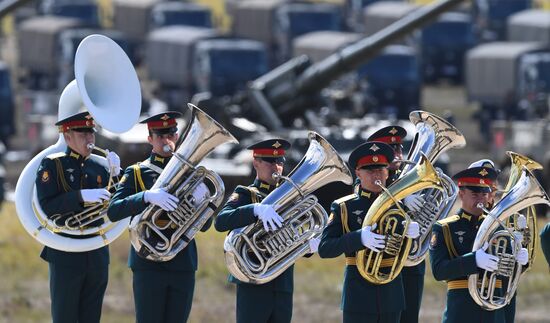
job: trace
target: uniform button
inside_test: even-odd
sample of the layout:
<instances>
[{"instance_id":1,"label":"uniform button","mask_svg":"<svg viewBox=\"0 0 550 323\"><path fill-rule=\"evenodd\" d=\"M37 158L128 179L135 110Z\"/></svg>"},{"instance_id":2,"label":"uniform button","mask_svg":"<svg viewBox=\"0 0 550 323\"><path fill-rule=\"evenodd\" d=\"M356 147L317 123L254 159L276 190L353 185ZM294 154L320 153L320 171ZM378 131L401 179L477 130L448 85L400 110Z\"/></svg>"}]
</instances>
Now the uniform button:
<instances>
[{"instance_id":1,"label":"uniform button","mask_svg":"<svg viewBox=\"0 0 550 323\"><path fill-rule=\"evenodd\" d=\"M81 163L81 167L85 166L84 165L84 163Z\"/></svg>"},{"instance_id":2,"label":"uniform button","mask_svg":"<svg viewBox=\"0 0 550 323\"><path fill-rule=\"evenodd\" d=\"M89 177L88 176L88 174L85 174L85 178Z\"/></svg>"}]
</instances>

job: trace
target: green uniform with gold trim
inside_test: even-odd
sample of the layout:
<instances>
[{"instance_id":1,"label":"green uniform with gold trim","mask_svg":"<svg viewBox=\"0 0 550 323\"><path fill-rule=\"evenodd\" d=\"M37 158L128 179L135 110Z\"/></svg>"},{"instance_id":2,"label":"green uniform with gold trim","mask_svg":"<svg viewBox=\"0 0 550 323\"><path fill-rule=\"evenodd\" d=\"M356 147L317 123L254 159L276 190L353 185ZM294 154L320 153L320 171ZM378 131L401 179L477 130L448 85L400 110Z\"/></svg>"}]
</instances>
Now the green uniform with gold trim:
<instances>
[{"instance_id":1,"label":"green uniform with gold trim","mask_svg":"<svg viewBox=\"0 0 550 323\"><path fill-rule=\"evenodd\" d=\"M195 274L198 265L197 250L194 239L170 261L162 262L151 261L140 257L132 245L129 253L128 266L133 270L133 286L137 323L178 322L183 322L187 321L191 308L195 282ZM148 160L131 166L126 169L120 186L112 198L108 211L109 218L113 221L117 221L127 217L132 217L141 213L149 204L144 201L144 192L152 187L164 167L170 159L152 153ZM210 219L200 231L206 231L212 223Z\"/></svg>"},{"instance_id":2,"label":"green uniform with gold trim","mask_svg":"<svg viewBox=\"0 0 550 323\"><path fill-rule=\"evenodd\" d=\"M95 322L100 322L102 302L108 281L109 250L107 246L102 247L95 250L83 252L66 252L45 246L40 256L49 263L51 308L52 319L54 323ZM108 170L92 158L85 158L68 148L66 152L56 153L43 159L37 173L36 186L39 203L46 215L50 218L55 215L62 215L60 219L62 221L71 215L83 211L85 207L80 193L80 189L93 189L106 187L109 179ZM103 224L98 221L89 225L91 226Z\"/></svg>"},{"instance_id":3,"label":"green uniform with gold trim","mask_svg":"<svg viewBox=\"0 0 550 323\"><path fill-rule=\"evenodd\" d=\"M541 246L542 249L547 262L549 262L548 263L550 267L550 223L549 223L545 225L540 234L540 238Z\"/></svg>"},{"instance_id":4,"label":"green uniform with gold trim","mask_svg":"<svg viewBox=\"0 0 550 323\"><path fill-rule=\"evenodd\" d=\"M328 225L323 232L319 248L319 254L321 258L335 258L344 253L346 257L346 264L341 305L344 322L399 322L400 313L405 307L405 303L402 279L401 274L388 284L378 285L370 283L361 276L355 264L356 252L365 249L361 241L361 229L364 218L378 194L357 187L356 193L347 196L333 202Z\"/></svg>"},{"instance_id":5,"label":"green uniform with gold trim","mask_svg":"<svg viewBox=\"0 0 550 323\"><path fill-rule=\"evenodd\" d=\"M279 276L268 283L258 285L241 282L230 274L229 281L237 285L236 315L238 323L260 323L264 322L277 323L290 322L292 317L293 299L293 266L291 266ZM256 222L258 218L254 215L254 203L259 203L276 187L256 179L253 184L247 187L243 186L237 186L233 193L216 218L215 227L218 231L223 232L244 227Z\"/></svg>"},{"instance_id":6,"label":"green uniform with gold trim","mask_svg":"<svg viewBox=\"0 0 550 323\"><path fill-rule=\"evenodd\" d=\"M486 311L476 304L468 290L468 276L480 272L476 264L475 255L472 248L478 229L486 215L477 217L467 213L461 209L458 214L437 222L433 228L430 244L430 257L432 272L437 281L447 280L447 305L442 319L442 323L496 323L505 322L504 310Z\"/></svg>"}]
</instances>

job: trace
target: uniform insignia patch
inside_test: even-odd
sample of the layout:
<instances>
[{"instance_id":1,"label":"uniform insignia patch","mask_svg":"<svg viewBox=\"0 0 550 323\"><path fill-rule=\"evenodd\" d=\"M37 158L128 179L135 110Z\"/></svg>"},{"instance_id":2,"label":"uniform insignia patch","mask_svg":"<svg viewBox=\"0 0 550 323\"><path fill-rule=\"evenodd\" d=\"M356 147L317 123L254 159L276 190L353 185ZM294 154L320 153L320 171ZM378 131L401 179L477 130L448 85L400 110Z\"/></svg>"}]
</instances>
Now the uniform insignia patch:
<instances>
[{"instance_id":1,"label":"uniform insignia patch","mask_svg":"<svg viewBox=\"0 0 550 323\"><path fill-rule=\"evenodd\" d=\"M463 235L467 232L465 231L456 231L458 232L453 232L460 237L458 237L459 243L461 243L462 244L464 240L464 239Z\"/></svg>"},{"instance_id":2,"label":"uniform insignia patch","mask_svg":"<svg viewBox=\"0 0 550 323\"><path fill-rule=\"evenodd\" d=\"M233 193L228 200L228 202L233 202L238 200L239 198L239 194L237 193Z\"/></svg>"},{"instance_id":3,"label":"uniform insignia patch","mask_svg":"<svg viewBox=\"0 0 550 323\"><path fill-rule=\"evenodd\" d=\"M363 213L363 211L361 210L355 210L357 211L353 211L352 213L358 216L359 215Z\"/></svg>"},{"instance_id":4,"label":"uniform insignia patch","mask_svg":"<svg viewBox=\"0 0 550 323\"><path fill-rule=\"evenodd\" d=\"M50 179L49 171L45 170L42 175L41 179L43 183L45 183L49 181Z\"/></svg>"},{"instance_id":5,"label":"uniform insignia patch","mask_svg":"<svg viewBox=\"0 0 550 323\"><path fill-rule=\"evenodd\" d=\"M73 182L74 182L74 177L72 173L69 178L70 181Z\"/></svg>"},{"instance_id":6,"label":"uniform insignia patch","mask_svg":"<svg viewBox=\"0 0 550 323\"><path fill-rule=\"evenodd\" d=\"M71 173L75 170L71 168L65 170L69 173Z\"/></svg>"},{"instance_id":7,"label":"uniform insignia patch","mask_svg":"<svg viewBox=\"0 0 550 323\"><path fill-rule=\"evenodd\" d=\"M97 175L97 182L98 186L102 186L102 177L99 175Z\"/></svg>"},{"instance_id":8,"label":"uniform insignia patch","mask_svg":"<svg viewBox=\"0 0 550 323\"><path fill-rule=\"evenodd\" d=\"M430 246L431 248L435 248L437 245L437 234L434 232L433 234L432 232L432 236L430 242Z\"/></svg>"},{"instance_id":9,"label":"uniform insignia patch","mask_svg":"<svg viewBox=\"0 0 550 323\"><path fill-rule=\"evenodd\" d=\"M363 221L362 220L360 217L357 217L357 223L361 225Z\"/></svg>"}]
</instances>

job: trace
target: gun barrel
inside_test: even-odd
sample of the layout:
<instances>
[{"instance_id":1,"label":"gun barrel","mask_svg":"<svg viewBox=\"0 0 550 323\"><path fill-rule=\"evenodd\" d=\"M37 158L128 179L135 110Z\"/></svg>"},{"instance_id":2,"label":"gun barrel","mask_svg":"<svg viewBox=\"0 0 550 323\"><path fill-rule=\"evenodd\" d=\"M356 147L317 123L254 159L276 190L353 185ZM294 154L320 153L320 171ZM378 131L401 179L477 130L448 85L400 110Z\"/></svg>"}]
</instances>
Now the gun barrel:
<instances>
[{"instance_id":1,"label":"gun barrel","mask_svg":"<svg viewBox=\"0 0 550 323\"><path fill-rule=\"evenodd\" d=\"M281 92L271 98L273 106L277 106L285 102L288 102L298 96L303 94L316 92L330 84L331 81L344 74L354 70L379 53L383 48L402 37L413 30L424 25L446 11L447 11L465 0L441 0L426 6L421 7L387 27L370 36L342 49L323 60L307 68L298 78L291 91L287 91Z\"/></svg>"}]
</instances>

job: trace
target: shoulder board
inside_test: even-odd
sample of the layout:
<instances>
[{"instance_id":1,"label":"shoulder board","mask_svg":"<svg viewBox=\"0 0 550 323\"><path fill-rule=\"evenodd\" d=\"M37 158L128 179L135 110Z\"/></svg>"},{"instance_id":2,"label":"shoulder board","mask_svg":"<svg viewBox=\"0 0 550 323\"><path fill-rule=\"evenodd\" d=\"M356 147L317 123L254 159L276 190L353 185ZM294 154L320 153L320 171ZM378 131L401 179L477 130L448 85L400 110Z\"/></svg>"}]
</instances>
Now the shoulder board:
<instances>
[{"instance_id":1,"label":"shoulder board","mask_svg":"<svg viewBox=\"0 0 550 323\"><path fill-rule=\"evenodd\" d=\"M353 193L353 194L348 195L334 201L333 203L335 203L339 204L343 202L346 202L357 197L357 194Z\"/></svg>"},{"instance_id":2,"label":"shoulder board","mask_svg":"<svg viewBox=\"0 0 550 323\"><path fill-rule=\"evenodd\" d=\"M438 221L437 222L438 224L443 225L455 222L460 219L460 216L456 215L454 215Z\"/></svg>"},{"instance_id":3,"label":"shoulder board","mask_svg":"<svg viewBox=\"0 0 550 323\"><path fill-rule=\"evenodd\" d=\"M64 152L59 152L51 154L46 157L47 159L51 159L51 160L66 156L66 153Z\"/></svg>"}]
</instances>

